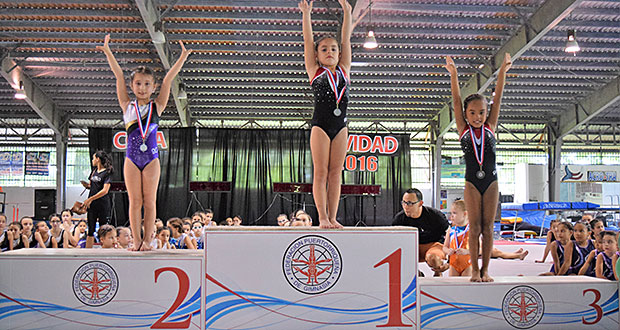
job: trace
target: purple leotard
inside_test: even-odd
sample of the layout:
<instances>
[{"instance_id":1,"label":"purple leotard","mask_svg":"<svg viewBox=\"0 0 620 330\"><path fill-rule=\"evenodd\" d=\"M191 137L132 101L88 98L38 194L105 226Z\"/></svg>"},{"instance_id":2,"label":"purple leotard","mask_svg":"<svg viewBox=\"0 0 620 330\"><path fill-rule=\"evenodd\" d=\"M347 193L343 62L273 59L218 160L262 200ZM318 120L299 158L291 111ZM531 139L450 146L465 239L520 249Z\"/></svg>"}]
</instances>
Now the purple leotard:
<instances>
[{"instance_id":1,"label":"purple leotard","mask_svg":"<svg viewBox=\"0 0 620 330\"><path fill-rule=\"evenodd\" d=\"M137 120L128 120L127 115L125 117L125 122L127 129L127 138L126 157L141 171L152 161L158 158L157 134L159 118L155 103L151 101L149 105L140 110L142 124L145 125L148 119L148 108L146 111L142 111L152 104L152 117L147 132L146 139L144 142L147 148L145 152L140 149L143 143L143 141L140 130ZM136 117L134 106L134 101L130 103L127 111L134 114L132 119Z\"/></svg>"},{"instance_id":2,"label":"purple leotard","mask_svg":"<svg viewBox=\"0 0 620 330\"><path fill-rule=\"evenodd\" d=\"M603 259L603 276L608 279L614 281L616 280L614 274L612 262L612 258L608 257L604 252L600 252L599 255L602 255ZM620 252L616 252L616 256L620 256Z\"/></svg>"}]
</instances>

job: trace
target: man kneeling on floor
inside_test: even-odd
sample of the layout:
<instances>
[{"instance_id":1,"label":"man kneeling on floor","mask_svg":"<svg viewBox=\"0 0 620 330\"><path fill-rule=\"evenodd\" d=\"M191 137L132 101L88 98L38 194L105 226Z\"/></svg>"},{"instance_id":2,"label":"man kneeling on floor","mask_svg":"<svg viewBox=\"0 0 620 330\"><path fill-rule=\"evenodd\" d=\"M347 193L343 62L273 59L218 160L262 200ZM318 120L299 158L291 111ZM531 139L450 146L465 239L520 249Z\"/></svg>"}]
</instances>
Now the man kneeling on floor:
<instances>
[{"instance_id":1,"label":"man kneeling on floor","mask_svg":"<svg viewBox=\"0 0 620 330\"><path fill-rule=\"evenodd\" d=\"M444 262L446 256L442 249L446 230L449 226L448 221L443 213L436 209L429 207L423 205L423 197L420 190L413 188L406 191L403 196L401 203L403 210L394 216L392 226L409 226L418 228L419 238L419 261L425 260L428 265L434 272L434 276L441 276L441 273L449 268L449 264Z\"/></svg>"}]
</instances>

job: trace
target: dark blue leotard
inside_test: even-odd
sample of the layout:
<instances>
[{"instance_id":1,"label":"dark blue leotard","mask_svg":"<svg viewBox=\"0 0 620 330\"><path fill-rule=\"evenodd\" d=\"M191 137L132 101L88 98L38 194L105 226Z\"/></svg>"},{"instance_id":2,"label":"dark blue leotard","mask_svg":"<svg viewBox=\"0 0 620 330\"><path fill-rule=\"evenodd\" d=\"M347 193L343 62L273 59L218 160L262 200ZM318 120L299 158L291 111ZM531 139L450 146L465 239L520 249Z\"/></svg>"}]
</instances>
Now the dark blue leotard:
<instances>
[{"instance_id":1,"label":"dark blue leotard","mask_svg":"<svg viewBox=\"0 0 620 330\"><path fill-rule=\"evenodd\" d=\"M332 141L340 131L346 127L347 118L346 117L349 95L349 87L350 83L344 71L338 65L336 69L335 80L333 75L326 67L320 67L311 81L311 85L314 93L314 109L312 121L312 126L316 126L322 129ZM340 100L338 104L336 95L332 87L335 82L337 82L336 90Z\"/></svg>"}]
</instances>

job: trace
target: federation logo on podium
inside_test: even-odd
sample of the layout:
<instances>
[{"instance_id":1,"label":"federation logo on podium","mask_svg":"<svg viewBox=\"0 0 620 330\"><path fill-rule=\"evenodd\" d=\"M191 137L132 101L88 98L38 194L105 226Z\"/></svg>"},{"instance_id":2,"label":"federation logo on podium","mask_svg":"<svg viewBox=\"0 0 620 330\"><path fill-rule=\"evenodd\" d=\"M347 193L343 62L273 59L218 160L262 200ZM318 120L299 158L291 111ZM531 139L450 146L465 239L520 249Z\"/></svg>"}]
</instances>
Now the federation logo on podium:
<instances>
[{"instance_id":1,"label":"federation logo on podium","mask_svg":"<svg viewBox=\"0 0 620 330\"><path fill-rule=\"evenodd\" d=\"M503 300L502 307L502 312L505 319L512 326L519 329L527 329L532 327L539 323L543 316L544 312L544 302L540 293L533 288L528 286L517 286L508 291Z\"/></svg>"},{"instance_id":2,"label":"federation logo on podium","mask_svg":"<svg viewBox=\"0 0 620 330\"><path fill-rule=\"evenodd\" d=\"M340 253L335 245L330 241L322 236L314 235L308 235L299 238L292 242L284 253L283 260L283 272L286 279L290 285L298 291L307 294L318 294L328 291L338 280L342 271L342 262Z\"/></svg>"},{"instance_id":3,"label":"federation logo on podium","mask_svg":"<svg viewBox=\"0 0 620 330\"><path fill-rule=\"evenodd\" d=\"M103 306L112 300L118 291L118 278L116 273L112 267L106 263L98 261L93 261L84 264L77 270L73 277L72 287L75 295L78 300L86 305L94 307Z\"/></svg>"}]
</instances>

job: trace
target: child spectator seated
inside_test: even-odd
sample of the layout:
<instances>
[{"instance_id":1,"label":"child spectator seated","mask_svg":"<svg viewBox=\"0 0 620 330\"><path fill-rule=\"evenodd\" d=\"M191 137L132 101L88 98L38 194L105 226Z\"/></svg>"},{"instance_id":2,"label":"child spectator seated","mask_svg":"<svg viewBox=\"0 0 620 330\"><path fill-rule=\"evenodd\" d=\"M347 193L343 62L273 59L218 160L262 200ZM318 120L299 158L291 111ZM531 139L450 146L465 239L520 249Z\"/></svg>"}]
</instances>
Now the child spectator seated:
<instances>
[{"instance_id":1,"label":"child spectator seated","mask_svg":"<svg viewBox=\"0 0 620 330\"><path fill-rule=\"evenodd\" d=\"M16 250L29 247L29 243L26 236L22 232L22 224L18 222L14 222L9 225L4 241L0 245L0 250L5 251Z\"/></svg>"},{"instance_id":2,"label":"child spectator seated","mask_svg":"<svg viewBox=\"0 0 620 330\"><path fill-rule=\"evenodd\" d=\"M195 221L192 225L192 231L190 235L191 237L192 242L197 249L202 249L204 248L203 239L203 226L201 222L199 221Z\"/></svg>"},{"instance_id":3,"label":"child spectator seated","mask_svg":"<svg viewBox=\"0 0 620 330\"><path fill-rule=\"evenodd\" d=\"M117 242L116 229L112 225L106 224L99 228L98 233L99 240L101 244L101 248L108 249L117 248Z\"/></svg>"},{"instance_id":4,"label":"child spectator seated","mask_svg":"<svg viewBox=\"0 0 620 330\"><path fill-rule=\"evenodd\" d=\"M594 250L590 251L584 263L579 271L579 275L583 275L592 277L596 277L595 268L596 263L596 259L599 253L603 251L603 242L602 238L599 234L594 241Z\"/></svg>"},{"instance_id":5,"label":"child spectator seated","mask_svg":"<svg viewBox=\"0 0 620 330\"><path fill-rule=\"evenodd\" d=\"M453 225L447 229L443 249L449 259L449 276L471 276L472 272L471 260L470 256L468 240L469 223L467 217L467 213L465 204L463 200L458 200L452 203L450 214L450 219Z\"/></svg>"},{"instance_id":6,"label":"child spectator seated","mask_svg":"<svg viewBox=\"0 0 620 330\"><path fill-rule=\"evenodd\" d=\"M133 241L130 229L127 227L120 226L116 228L117 236L117 241L119 248L125 249L129 249L132 245Z\"/></svg>"},{"instance_id":7,"label":"child spectator seated","mask_svg":"<svg viewBox=\"0 0 620 330\"><path fill-rule=\"evenodd\" d=\"M172 218L168 220L168 227L170 230L171 239L170 237L170 243L175 246L176 249L196 249L192 242L190 236L186 233L184 231L182 220L178 218Z\"/></svg>"},{"instance_id":8,"label":"child spectator seated","mask_svg":"<svg viewBox=\"0 0 620 330\"><path fill-rule=\"evenodd\" d=\"M567 221L560 221L555 229L556 241L552 242L550 248L554 264L550 271L539 275L568 275L568 272L571 266L573 266L573 261L577 260L578 254L571 239L573 232L573 227L571 223Z\"/></svg>"},{"instance_id":9,"label":"child spectator seated","mask_svg":"<svg viewBox=\"0 0 620 330\"><path fill-rule=\"evenodd\" d=\"M598 255L596 259L596 266L595 270L597 278L602 278L614 281L618 281L619 279L615 266L620 255L618 251L618 237L616 233L611 231L603 231L599 234L602 240L602 246L603 250Z\"/></svg>"},{"instance_id":10,"label":"child spectator seated","mask_svg":"<svg viewBox=\"0 0 620 330\"><path fill-rule=\"evenodd\" d=\"M157 230L158 249L165 249L163 250L171 249L175 249L174 245L170 244L169 239L170 241L170 229L167 227L162 227Z\"/></svg>"},{"instance_id":11,"label":"child spectator seated","mask_svg":"<svg viewBox=\"0 0 620 330\"><path fill-rule=\"evenodd\" d=\"M45 221L38 221L37 224L37 228L34 234L36 243L36 248L59 248L56 240L50 233L49 227Z\"/></svg>"},{"instance_id":12,"label":"child spectator seated","mask_svg":"<svg viewBox=\"0 0 620 330\"><path fill-rule=\"evenodd\" d=\"M547 233L546 240L546 244L544 252L542 259L538 260L535 260L535 263L544 263L550 251L551 245L556 239L556 235L555 233L559 220L555 219L550 221L550 229ZM553 272L553 267L552 270Z\"/></svg>"}]
</instances>

